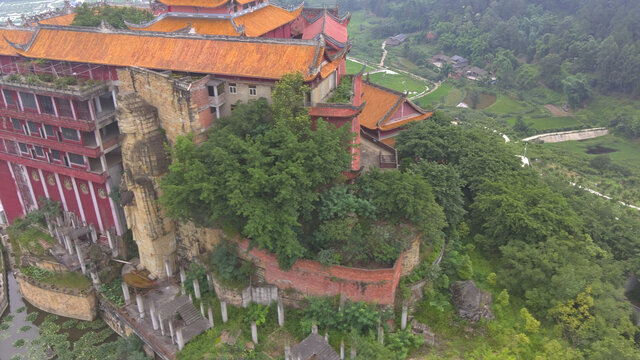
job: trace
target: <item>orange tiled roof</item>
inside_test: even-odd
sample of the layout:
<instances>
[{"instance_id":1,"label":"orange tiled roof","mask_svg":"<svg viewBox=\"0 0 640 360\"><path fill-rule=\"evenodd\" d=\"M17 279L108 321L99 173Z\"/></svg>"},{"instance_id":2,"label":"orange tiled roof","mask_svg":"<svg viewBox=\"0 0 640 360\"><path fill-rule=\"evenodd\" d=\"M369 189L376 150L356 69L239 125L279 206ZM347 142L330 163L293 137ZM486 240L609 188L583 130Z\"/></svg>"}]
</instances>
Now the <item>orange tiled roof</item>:
<instances>
[{"instance_id":1,"label":"orange tiled roof","mask_svg":"<svg viewBox=\"0 0 640 360\"><path fill-rule=\"evenodd\" d=\"M300 40L294 42L271 39L244 39L215 36L122 31L109 32L102 29L94 29L75 27L56 27L44 25L40 27L27 50L14 49L14 53L33 58L122 66L135 66L155 69L240 76L269 79L280 79L284 74L299 71L309 80L314 78L317 74L311 73L313 66L323 54L316 43ZM20 43L29 42L29 36Z\"/></svg>"},{"instance_id":2,"label":"orange tiled roof","mask_svg":"<svg viewBox=\"0 0 640 360\"><path fill-rule=\"evenodd\" d=\"M172 6L190 6L195 7L214 8L219 7L231 1L229 0L157 0L165 5Z\"/></svg>"},{"instance_id":3,"label":"orange tiled roof","mask_svg":"<svg viewBox=\"0 0 640 360\"><path fill-rule=\"evenodd\" d=\"M373 130L378 128L379 121L383 120L397 104L401 100L402 96L382 89L363 82L362 87L363 95L362 102L366 103L363 111L359 117L360 124L365 127Z\"/></svg>"},{"instance_id":4,"label":"orange tiled roof","mask_svg":"<svg viewBox=\"0 0 640 360\"><path fill-rule=\"evenodd\" d=\"M417 115L388 124L385 123L406 100L404 95L376 86L363 82L362 87L363 95L362 100L365 105L363 110L359 117L360 125L372 130L378 129L383 130L391 130L399 127L411 122L423 120L430 117L433 113L426 113L420 109L416 109Z\"/></svg>"},{"instance_id":5,"label":"orange tiled roof","mask_svg":"<svg viewBox=\"0 0 640 360\"><path fill-rule=\"evenodd\" d=\"M189 25L199 34L238 36L242 35L235 28L230 19L220 19L201 17L182 17L166 15L163 19L157 21L146 27L129 27L133 30L139 30L165 32L173 32L179 30L184 29ZM234 18L236 25L245 27L245 35L251 37L257 37L265 34L275 29L296 19L302 10L302 6L297 10L290 12L274 5L270 5L256 10L250 13Z\"/></svg>"},{"instance_id":6,"label":"orange tiled roof","mask_svg":"<svg viewBox=\"0 0 640 360\"><path fill-rule=\"evenodd\" d=\"M321 72L321 78L325 78L331 74L331 73L337 69L343 59L343 56L340 56L340 57L322 67Z\"/></svg>"},{"instance_id":7,"label":"orange tiled roof","mask_svg":"<svg viewBox=\"0 0 640 360\"><path fill-rule=\"evenodd\" d=\"M16 51L5 39L5 38L11 42L16 43L22 44L27 42L31 39L34 34L34 31L6 29L0 29L0 55L15 55Z\"/></svg>"},{"instance_id":8,"label":"orange tiled roof","mask_svg":"<svg viewBox=\"0 0 640 360\"><path fill-rule=\"evenodd\" d=\"M67 14L37 21L41 24L54 25L58 25L69 26L74 21L76 14L74 13L70 13L72 14Z\"/></svg>"}]
</instances>

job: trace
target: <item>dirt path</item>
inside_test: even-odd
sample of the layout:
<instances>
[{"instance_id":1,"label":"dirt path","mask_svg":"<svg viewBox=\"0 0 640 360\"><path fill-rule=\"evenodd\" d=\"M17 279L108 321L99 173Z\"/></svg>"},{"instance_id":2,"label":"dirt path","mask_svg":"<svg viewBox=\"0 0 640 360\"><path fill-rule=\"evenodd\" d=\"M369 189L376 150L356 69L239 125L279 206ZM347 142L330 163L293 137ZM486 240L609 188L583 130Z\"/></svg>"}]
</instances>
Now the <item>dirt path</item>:
<instances>
[{"instance_id":1,"label":"dirt path","mask_svg":"<svg viewBox=\"0 0 640 360\"><path fill-rule=\"evenodd\" d=\"M545 108L550 111L553 116L559 116L557 117L567 116L571 116L571 114L563 109L554 105L548 104L549 105L544 105Z\"/></svg>"},{"instance_id":2,"label":"dirt path","mask_svg":"<svg viewBox=\"0 0 640 360\"><path fill-rule=\"evenodd\" d=\"M379 66L384 67L384 62L386 58L387 54L386 45L386 40L382 43L382 47L381 47L383 52L381 60L379 64Z\"/></svg>"}]
</instances>

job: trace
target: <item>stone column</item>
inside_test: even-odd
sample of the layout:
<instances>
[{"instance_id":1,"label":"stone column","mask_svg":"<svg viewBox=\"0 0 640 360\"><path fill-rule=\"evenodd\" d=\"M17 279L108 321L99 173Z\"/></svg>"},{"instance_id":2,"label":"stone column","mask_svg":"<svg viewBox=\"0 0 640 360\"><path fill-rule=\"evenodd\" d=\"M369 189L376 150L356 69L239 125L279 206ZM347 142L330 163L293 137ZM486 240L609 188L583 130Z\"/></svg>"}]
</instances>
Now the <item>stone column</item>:
<instances>
[{"instance_id":1,"label":"stone column","mask_svg":"<svg viewBox=\"0 0 640 360\"><path fill-rule=\"evenodd\" d=\"M201 297L201 295L199 283L198 279L194 279L193 282L193 284L195 296L196 299L200 299Z\"/></svg>"},{"instance_id":2,"label":"stone column","mask_svg":"<svg viewBox=\"0 0 640 360\"><path fill-rule=\"evenodd\" d=\"M180 270L180 280L183 287L184 289L184 284L186 280L186 275L184 270L185 269L181 267Z\"/></svg>"},{"instance_id":3,"label":"stone column","mask_svg":"<svg viewBox=\"0 0 640 360\"><path fill-rule=\"evenodd\" d=\"M169 260L165 260L165 268L168 279L169 278L173 277L173 274Z\"/></svg>"},{"instance_id":4,"label":"stone column","mask_svg":"<svg viewBox=\"0 0 640 360\"><path fill-rule=\"evenodd\" d=\"M207 278L209 289L210 290L214 291L213 280L212 275L209 273L206 274Z\"/></svg>"},{"instance_id":5,"label":"stone column","mask_svg":"<svg viewBox=\"0 0 640 360\"><path fill-rule=\"evenodd\" d=\"M380 344L384 344L384 331L383 329L379 324L378 329L378 340Z\"/></svg>"},{"instance_id":6,"label":"stone column","mask_svg":"<svg viewBox=\"0 0 640 360\"><path fill-rule=\"evenodd\" d=\"M280 327L284 326L285 317L284 312L284 308L282 303L280 299L278 299L277 305L278 319L278 323Z\"/></svg>"},{"instance_id":7,"label":"stone column","mask_svg":"<svg viewBox=\"0 0 640 360\"><path fill-rule=\"evenodd\" d=\"M98 239L97 233L95 228L93 224L91 224L89 225L91 236L91 241L94 243L96 243Z\"/></svg>"},{"instance_id":8,"label":"stone column","mask_svg":"<svg viewBox=\"0 0 640 360\"><path fill-rule=\"evenodd\" d=\"M109 230L107 230L107 236L108 244L110 249L113 250L115 249L115 242L113 238L112 232Z\"/></svg>"},{"instance_id":9,"label":"stone column","mask_svg":"<svg viewBox=\"0 0 640 360\"><path fill-rule=\"evenodd\" d=\"M77 242L74 241L78 259L81 267L82 273L86 275L87 270L84 261L82 254L78 245Z\"/></svg>"},{"instance_id":10,"label":"stone column","mask_svg":"<svg viewBox=\"0 0 640 360\"><path fill-rule=\"evenodd\" d=\"M64 234L63 237L64 237L65 245L69 254L72 255L74 254L73 247L69 235Z\"/></svg>"},{"instance_id":11,"label":"stone column","mask_svg":"<svg viewBox=\"0 0 640 360\"><path fill-rule=\"evenodd\" d=\"M328 332L326 329L325 333L324 338L327 343L329 342L329 339Z\"/></svg>"},{"instance_id":12,"label":"stone column","mask_svg":"<svg viewBox=\"0 0 640 360\"><path fill-rule=\"evenodd\" d=\"M208 316L210 328L212 328L214 327L214 323L212 311L211 307L208 307Z\"/></svg>"},{"instance_id":13,"label":"stone column","mask_svg":"<svg viewBox=\"0 0 640 360\"><path fill-rule=\"evenodd\" d=\"M257 326L255 321L252 321L251 324L251 329L252 341L255 343L253 344L258 344L258 337L257 330Z\"/></svg>"},{"instance_id":14,"label":"stone column","mask_svg":"<svg viewBox=\"0 0 640 360\"><path fill-rule=\"evenodd\" d=\"M341 340L340 349L340 359L343 360L344 360L345 356L345 353L344 340Z\"/></svg>"},{"instance_id":15,"label":"stone column","mask_svg":"<svg viewBox=\"0 0 640 360\"><path fill-rule=\"evenodd\" d=\"M221 311L222 319L223 323L226 323L228 321L227 312L226 302L225 301L221 301L220 303L221 307Z\"/></svg>"},{"instance_id":16,"label":"stone column","mask_svg":"<svg viewBox=\"0 0 640 360\"><path fill-rule=\"evenodd\" d=\"M405 330L407 325L408 312L408 308L407 305L403 305L402 311L401 322L401 330Z\"/></svg>"},{"instance_id":17,"label":"stone column","mask_svg":"<svg viewBox=\"0 0 640 360\"><path fill-rule=\"evenodd\" d=\"M152 322L153 330L158 330L159 327L158 322L156 317L157 315L155 309L155 304L152 302L151 301L149 312L150 310L150 315Z\"/></svg>"},{"instance_id":18,"label":"stone column","mask_svg":"<svg viewBox=\"0 0 640 360\"><path fill-rule=\"evenodd\" d=\"M284 359L286 360L290 360L291 354L291 349L288 341L285 341L284 350Z\"/></svg>"},{"instance_id":19,"label":"stone column","mask_svg":"<svg viewBox=\"0 0 640 360\"><path fill-rule=\"evenodd\" d=\"M182 332L182 328L176 330L176 337L179 351L180 350L182 350L184 346L184 341Z\"/></svg>"},{"instance_id":20,"label":"stone column","mask_svg":"<svg viewBox=\"0 0 640 360\"><path fill-rule=\"evenodd\" d=\"M164 336L165 334L165 330L162 317L159 311L158 313L158 320L161 332L161 335Z\"/></svg>"},{"instance_id":21,"label":"stone column","mask_svg":"<svg viewBox=\"0 0 640 360\"><path fill-rule=\"evenodd\" d=\"M143 319L145 314L144 312L144 308L143 299L141 295L140 294L136 294L136 301L139 313L140 318L142 318Z\"/></svg>"},{"instance_id":22,"label":"stone column","mask_svg":"<svg viewBox=\"0 0 640 360\"><path fill-rule=\"evenodd\" d=\"M175 343L174 336L175 336L174 333L173 320L169 320L169 327L171 339L172 344L173 343Z\"/></svg>"},{"instance_id":23,"label":"stone column","mask_svg":"<svg viewBox=\"0 0 640 360\"><path fill-rule=\"evenodd\" d=\"M200 303L200 311L202 316L205 317L204 306L202 300Z\"/></svg>"},{"instance_id":24,"label":"stone column","mask_svg":"<svg viewBox=\"0 0 640 360\"><path fill-rule=\"evenodd\" d=\"M101 288L101 282L97 273L94 269L90 273L92 283L95 289L99 291Z\"/></svg>"},{"instance_id":25,"label":"stone column","mask_svg":"<svg viewBox=\"0 0 640 360\"><path fill-rule=\"evenodd\" d=\"M126 305L128 305L131 303L130 292L129 294L128 284L124 281L122 281L121 284L124 300Z\"/></svg>"},{"instance_id":26,"label":"stone column","mask_svg":"<svg viewBox=\"0 0 640 360\"><path fill-rule=\"evenodd\" d=\"M353 360L355 359L357 354L356 349L354 344L352 344L351 347L350 354L350 358Z\"/></svg>"}]
</instances>

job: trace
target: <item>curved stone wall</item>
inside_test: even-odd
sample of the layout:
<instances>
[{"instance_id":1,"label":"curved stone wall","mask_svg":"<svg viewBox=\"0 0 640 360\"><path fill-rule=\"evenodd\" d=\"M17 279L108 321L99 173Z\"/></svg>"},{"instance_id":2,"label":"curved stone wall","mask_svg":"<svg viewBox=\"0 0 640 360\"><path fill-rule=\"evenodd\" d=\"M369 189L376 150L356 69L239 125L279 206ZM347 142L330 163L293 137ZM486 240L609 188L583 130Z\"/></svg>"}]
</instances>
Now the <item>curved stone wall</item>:
<instances>
[{"instance_id":1,"label":"curved stone wall","mask_svg":"<svg viewBox=\"0 0 640 360\"><path fill-rule=\"evenodd\" d=\"M32 283L28 278L17 272L16 277L23 298L36 307L44 311L58 315L71 318L88 321L93 321L97 315L96 297L93 288L88 288L85 294L81 291L65 291L48 286Z\"/></svg>"}]
</instances>

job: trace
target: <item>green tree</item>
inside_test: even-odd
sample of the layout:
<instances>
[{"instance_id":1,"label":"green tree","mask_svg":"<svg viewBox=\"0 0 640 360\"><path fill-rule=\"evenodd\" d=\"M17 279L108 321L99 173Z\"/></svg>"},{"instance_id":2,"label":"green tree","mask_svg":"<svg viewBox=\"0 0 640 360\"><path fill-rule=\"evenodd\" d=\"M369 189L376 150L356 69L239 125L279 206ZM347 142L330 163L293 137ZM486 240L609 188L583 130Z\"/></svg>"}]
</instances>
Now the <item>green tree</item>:
<instances>
[{"instance_id":1,"label":"green tree","mask_svg":"<svg viewBox=\"0 0 640 360\"><path fill-rule=\"evenodd\" d=\"M409 170L420 175L431 185L436 202L442 207L450 227L455 228L462 220L466 212L464 208L464 199L462 189L465 184L454 167L430 162L423 161L412 166Z\"/></svg>"},{"instance_id":2,"label":"green tree","mask_svg":"<svg viewBox=\"0 0 640 360\"><path fill-rule=\"evenodd\" d=\"M445 219L442 209L435 201L431 186L420 176L412 173L405 173L397 171L389 172L383 172L374 170L360 176L356 183L358 190L362 197L369 200L378 211L379 216L398 222L407 221L415 225L426 235L433 238L439 237L445 224Z\"/></svg>"},{"instance_id":3,"label":"green tree","mask_svg":"<svg viewBox=\"0 0 640 360\"><path fill-rule=\"evenodd\" d=\"M334 180L349 166L351 160L350 147L352 136L347 127L337 128L320 119L315 122L315 129L312 128L307 108L302 107L305 88L299 75L290 75L278 83L274 91L272 112L264 99L238 106L229 119L225 119L212 129L208 139L200 147L194 144L191 136L179 137L171 150L170 172L161 179L163 194L160 200L170 216L176 219L192 220L206 226L222 222L235 224L255 245L278 254L281 266L288 267L305 253L298 237L301 227L300 218L313 210L313 205L318 198L317 188ZM251 115L249 122L257 123L263 118L266 123L259 132L238 124L245 121L244 114Z\"/></svg>"},{"instance_id":4,"label":"green tree","mask_svg":"<svg viewBox=\"0 0 640 360\"><path fill-rule=\"evenodd\" d=\"M590 90L587 81L586 77L583 75L577 75L575 76L569 76L562 82L564 91L567 97L569 105L574 109L580 107L590 96Z\"/></svg>"}]
</instances>

